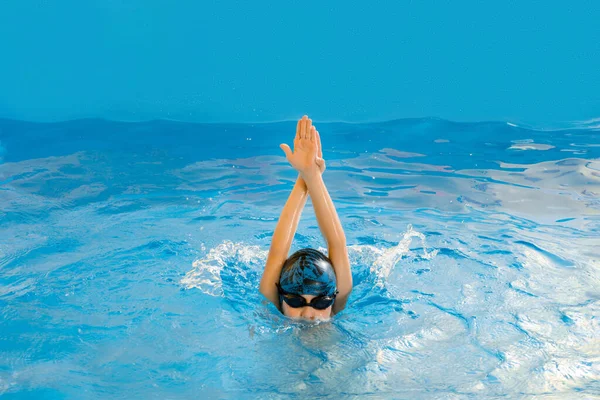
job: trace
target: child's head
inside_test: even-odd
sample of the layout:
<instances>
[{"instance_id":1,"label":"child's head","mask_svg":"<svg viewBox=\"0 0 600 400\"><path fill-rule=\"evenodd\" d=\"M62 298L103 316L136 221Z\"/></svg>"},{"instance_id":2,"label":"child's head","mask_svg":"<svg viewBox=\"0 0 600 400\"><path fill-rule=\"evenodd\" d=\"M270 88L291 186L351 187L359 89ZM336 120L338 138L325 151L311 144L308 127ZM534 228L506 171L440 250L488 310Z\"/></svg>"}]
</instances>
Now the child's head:
<instances>
[{"instance_id":1,"label":"child's head","mask_svg":"<svg viewBox=\"0 0 600 400\"><path fill-rule=\"evenodd\" d=\"M322 253L313 249L303 249L296 252L286 260L283 266L278 287L281 307L283 314L292 318L301 318L309 320L322 319L328 319L331 315L332 308L336 293L336 276L330 260Z\"/></svg>"}]
</instances>

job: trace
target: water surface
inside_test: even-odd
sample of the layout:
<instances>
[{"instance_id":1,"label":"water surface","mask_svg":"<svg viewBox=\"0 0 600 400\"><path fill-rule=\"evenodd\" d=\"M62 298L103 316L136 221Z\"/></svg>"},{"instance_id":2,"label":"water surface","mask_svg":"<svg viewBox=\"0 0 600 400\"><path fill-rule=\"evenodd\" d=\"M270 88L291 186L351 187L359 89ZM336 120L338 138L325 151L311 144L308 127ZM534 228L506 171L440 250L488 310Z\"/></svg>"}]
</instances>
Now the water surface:
<instances>
[{"instance_id":1,"label":"water surface","mask_svg":"<svg viewBox=\"0 0 600 400\"><path fill-rule=\"evenodd\" d=\"M252 124L191 124L168 121L132 123L85 120L43 125L0 119L0 393L9 398L61 399L128 398L248 398L280 399L313 397L371 399L408 398L593 398L600 395L600 135L593 129L538 131L500 123L460 124L431 118L368 124L318 123L328 167L324 178L346 229L355 285L347 309L330 322L313 325L294 322L280 315L257 291L274 226L296 176L277 145L292 141L296 123ZM325 247L309 201L292 248Z\"/></svg>"}]
</instances>

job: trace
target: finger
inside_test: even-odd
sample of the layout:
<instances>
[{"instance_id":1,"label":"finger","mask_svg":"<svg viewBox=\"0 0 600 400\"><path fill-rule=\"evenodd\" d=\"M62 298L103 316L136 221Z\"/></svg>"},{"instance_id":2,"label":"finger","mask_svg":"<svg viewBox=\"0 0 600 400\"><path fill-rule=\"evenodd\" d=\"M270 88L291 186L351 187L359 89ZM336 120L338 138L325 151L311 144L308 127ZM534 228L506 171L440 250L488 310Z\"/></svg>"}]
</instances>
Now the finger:
<instances>
[{"instance_id":1,"label":"finger","mask_svg":"<svg viewBox=\"0 0 600 400\"><path fill-rule=\"evenodd\" d=\"M302 119L299 119L297 124L295 140L299 139L301 136L301 127Z\"/></svg>"},{"instance_id":2,"label":"finger","mask_svg":"<svg viewBox=\"0 0 600 400\"><path fill-rule=\"evenodd\" d=\"M305 129L305 139L310 139L312 124L312 120L309 118L308 117Z\"/></svg>"},{"instance_id":3,"label":"finger","mask_svg":"<svg viewBox=\"0 0 600 400\"><path fill-rule=\"evenodd\" d=\"M321 158L318 158L315 160L317 165L322 173L326 170L325 160Z\"/></svg>"},{"instance_id":4,"label":"finger","mask_svg":"<svg viewBox=\"0 0 600 400\"><path fill-rule=\"evenodd\" d=\"M306 122L307 116L306 118L306 114L300 121L300 128L299 137L300 139L304 138L304 134Z\"/></svg>"},{"instance_id":5,"label":"finger","mask_svg":"<svg viewBox=\"0 0 600 400\"><path fill-rule=\"evenodd\" d=\"M280 147L284 152L287 158L289 159L289 158L292 154L292 152L290 148L287 144L281 144Z\"/></svg>"},{"instance_id":6,"label":"finger","mask_svg":"<svg viewBox=\"0 0 600 400\"><path fill-rule=\"evenodd\" d=\"M310 134L310 138L311 142L314 142L316 139L316 129L313 125L311 128Z\"/></svg>"},{"instance_id":7,"label":"finger","mask_svg":"<svg viewBox=\"0 0 600 400\"><path fill-rule=\"evenodd\" d=\"M306 138L306 131L308 123L308 117L305 115L303 118L303 122L301 134L301 138L304 139Z\"/></svg>"},{"instance_id":8,"label":"finger","mask_svg":"<svg viewBox=\"0 0 600 400\"><path fill-rule=\"evenodd\" d=\"M319 158L323 158L322 148L321 144L320 135L317 129L315 132L316 133L315 138L316 136L317 150L317 155Z\"/></svg>"}]
</instances>

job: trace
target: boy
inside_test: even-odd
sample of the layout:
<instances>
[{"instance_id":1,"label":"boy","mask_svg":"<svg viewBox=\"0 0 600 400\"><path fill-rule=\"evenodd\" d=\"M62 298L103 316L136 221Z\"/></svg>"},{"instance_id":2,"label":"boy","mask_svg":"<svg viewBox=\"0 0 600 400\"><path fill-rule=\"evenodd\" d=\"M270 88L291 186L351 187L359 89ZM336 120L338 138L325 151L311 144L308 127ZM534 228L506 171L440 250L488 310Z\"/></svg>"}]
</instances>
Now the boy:
<instances>
[{"instance_id":1,"label":"boy","mask_svg":"<svg viewBox=\"0 0 600 400\"><path fill-rule=\"evenodd\" d=\"M326 320L344 309L352 288L352 278L346 243L345 235L335 208L321 176L325 169L319 133L312 124L312 121L306 115L298 121L293 153L287 144L280 145L292 167L299 173L296 183L285 205L274 232L264 272L260 284L260 292L268 299L285 315L295 319L316 320ZM320 229L327 243L329 258L315 249L303 249L287 257L296 231L301 214L306 202L308 194L310 194Z\"/></svg>"}]
</instances>

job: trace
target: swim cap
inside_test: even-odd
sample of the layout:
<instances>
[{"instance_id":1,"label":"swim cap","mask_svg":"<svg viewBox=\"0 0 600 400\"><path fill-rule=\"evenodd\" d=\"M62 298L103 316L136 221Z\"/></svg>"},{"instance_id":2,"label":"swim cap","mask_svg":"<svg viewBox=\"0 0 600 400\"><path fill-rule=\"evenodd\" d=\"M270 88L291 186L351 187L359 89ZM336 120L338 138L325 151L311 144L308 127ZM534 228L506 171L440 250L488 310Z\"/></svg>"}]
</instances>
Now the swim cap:
<instances>
[{"instance_id":1,"label":"swim cap","mask_svg":"<svg viewBox=\"0 0 600 400\"><path fill-rule=\"evenodd\" d=\"M329 258L319 251L307 248L297 251L286 260L282 268L280 279L280 285L282 289L289 293L319 296L322 295L333 295L336 290L336 278L334 269Z\"/></svg>"}]
</instances>

